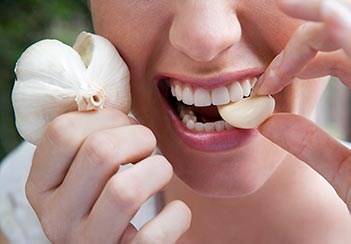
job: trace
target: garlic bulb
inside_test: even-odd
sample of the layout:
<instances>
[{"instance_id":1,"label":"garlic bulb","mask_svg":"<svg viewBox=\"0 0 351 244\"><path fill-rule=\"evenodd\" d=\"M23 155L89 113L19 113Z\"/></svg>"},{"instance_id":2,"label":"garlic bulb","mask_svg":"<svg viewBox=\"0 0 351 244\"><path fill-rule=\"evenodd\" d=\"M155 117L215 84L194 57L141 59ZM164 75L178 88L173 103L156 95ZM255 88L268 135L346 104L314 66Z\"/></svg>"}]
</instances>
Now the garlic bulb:
<instances>
[{"instance_id":1,"label":"garlic bulb","mask_svg":"<svg viewBox=\"0 0 351 244\"><path fill-rule=\"evenodd\" d=\"M45 131L49 122L59 115L72 111L81 111L96 110L106 107L116 108L128 114L131 104L131 99L128 67L112 44L106 39L98 35L82 32L77 38L73 48L56 40L43 40L36 43L26 49L17 62L15 69L17 78L15 82L12 94L12 99L16 120L16 126L21 136L26 140L37 145Z\"/></svg>"},{"instance_id":2,"label":"garlic bulb","mask_svg":"<svg viewBox=\"0 0 351 244\"><path fill-rule=\"evenodd\" d=\"M255 128L259 126L263 122L273 113L275 105L275 101L273 97L269 96L258 96L254 97L251 97L235 102L224 105L218 106L218 110L221 116L226 122L235 127L244 129Z\"/></svg>"}]
</instances>

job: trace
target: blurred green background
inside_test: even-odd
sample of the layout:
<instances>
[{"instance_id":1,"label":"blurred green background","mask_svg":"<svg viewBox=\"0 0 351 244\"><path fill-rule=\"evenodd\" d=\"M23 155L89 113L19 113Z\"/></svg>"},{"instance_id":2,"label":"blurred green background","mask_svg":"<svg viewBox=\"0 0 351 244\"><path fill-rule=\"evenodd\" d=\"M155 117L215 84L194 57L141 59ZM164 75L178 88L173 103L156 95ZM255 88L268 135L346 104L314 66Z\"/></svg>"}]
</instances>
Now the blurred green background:
<instances>
[{"instance_id":1,"label":"blurred green background","mask_svg":"<svg viewBox=\"0 0 351 244\"><path fill-rule=\"evenodd\" d=\"M13 71L16 61L24 50L33 43L42 39L49 38L58 39L69 45L73 44L76 36L83 30L88 31L92 31L92 27L87 0L58 0L54 1L32 0L1 0L0 3L0 160L17 145L22 141L16 130L14 123L14 117L11 102L11 92L15 76Z\"/></svg>"}]
</instances>

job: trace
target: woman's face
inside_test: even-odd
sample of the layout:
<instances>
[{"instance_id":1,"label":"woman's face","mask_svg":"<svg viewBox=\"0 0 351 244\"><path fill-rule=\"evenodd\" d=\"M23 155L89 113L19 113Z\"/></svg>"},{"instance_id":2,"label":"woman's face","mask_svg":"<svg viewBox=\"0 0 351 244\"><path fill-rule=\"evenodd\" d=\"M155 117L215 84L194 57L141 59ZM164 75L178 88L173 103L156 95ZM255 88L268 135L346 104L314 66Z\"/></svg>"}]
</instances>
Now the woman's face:
<instances>
[{"instance_id":1,"label":"woman's face","mask_svg":"<svg viewBox=\"0 0 351 244\"><path fill-rule=\"evenodd\" d=\"M279 10L275 0L258 1L252 0L91 0L92 13L96 32L112 41L130 68L133 103L133 113L141 123L151 128L157 137L159 149L171 162L178 177L194 190L202 194L214 196L241 196L249 194L260 188L272 174L284 157L285 153L262 136L255 130L223 129L214 105L209 107L209 103L228 103L221 100L226 89L233 92L230 96L243 96L249 82L260 76L273 58L282 50L294 31L303 22L288 17ZM296 80L293 84L274 96L276 100L276 112L292 112L309 116L322 90L321 82ZM181 120L179 111L186 114L194 113L199 124L193 128L195 118L191 116L186 126ZM179 102L171 95L171 85L179 95ZM179 106L194 101L196 106Z\"/></svg>"}]
</instances>

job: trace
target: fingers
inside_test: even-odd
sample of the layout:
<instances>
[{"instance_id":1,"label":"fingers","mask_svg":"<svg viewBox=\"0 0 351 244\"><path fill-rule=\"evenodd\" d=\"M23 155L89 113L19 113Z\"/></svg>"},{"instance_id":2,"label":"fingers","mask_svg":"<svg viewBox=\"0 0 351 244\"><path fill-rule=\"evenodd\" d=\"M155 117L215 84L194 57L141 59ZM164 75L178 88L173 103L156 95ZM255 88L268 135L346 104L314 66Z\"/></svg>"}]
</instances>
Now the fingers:
<instances>
[{"instance_id":1,"label":"fingers","mask_svg":"<svg viewBox=\"0 0 351 244\"><path fill-rule=\"evenodd\" d=\"M134 125L127 116L117 111L105 110L94 113L71 113L61 116L50 125L48 131L38 147L26 188L28 197L40 220L44 231L51 241L60 242L98 243L102 240L108 243L115 243L119 240L129 242L136 234L136 230L129 223L133 216L142 204L151 196L165 187L171 179L173 173L172 168L166 159L160 156L149 157L156 145L156 140L152 132L144 126ZM120 165L130 163L138 163L122 172L116 173Z\"/></svg>"},{"instance_id":2,"label":"fingers","mask_svg":"<svg viewBox=\"0 0 351 244\"><path fill-rule=\"evenodd\" d=\"M151 155L156 145L156 140L151 131L146 127L139 125L128 126L96 132L88 136L81 147L70 168L63 182L55 192L53 198L60 199L60 205L56 207L56 211L63 212L63 210L70 213L69 218L74 219L80 219L89 212L97 198L101 193L107 181L116 173L119 166L127 163L139 161Z\"/></svg>"},{"instance_id":3,"label":"fingers","mask_svg":"<svg viewBox=\"0 0 351 244\"><path fill-rule=\"evenodd\" d=\"M332 51L338 49L338 46L331 42L328 35L325 35L325 25L318 23L306 23L299 28L289 42L283 52L276 57L266 70L264 76L260 78L255 87L254 92L259 95L274 94L281 90L291 82L294 77L298 77L308 63L316 56L319 51ZM327 67L327 72L330 73L331 68L336 67L334 62ZM326 73L326 70L322 71Z\"/></svg>"},{"instance_id":4,"label":"fingers","mask_svg":"<svg viewBox=\"0 0 351 244\"><path fill-rule=\"evenodd\" d=\"M287 14L292 17L312 21L323 21L325 18L325 11L336 6L340 6L344 7L349 8L351 7L351 2L348 0L311 0L307 1L301 0L279 0L278 3L280 8Z\"/></svg>"},{"instance_id":5,"label":"fingers","mask_svg":"<svg viewBox=\"0 0 351 244\"><path fill-rule=\"evenodd\" d=\"M322 19L321 12L321 6L324 1L325 0L310 0L306 1L296 0L279 0L278 3L279 7L287 14L292 17L311 21L319 21Z\"/></svg>"},{"instance_id":6,"label":"fingers","mask_svg":"<svg viewBox=\"0 0 351 244\"><path fill-rule=\"evenodd\" d=\"M87 218L84 228L84 235L87 239L97 243L102 240L107 243L116 243L122 234L141 204L145 202L148 198L164 188L168 184L172 177L173 172L171 166L165 158L161 156L153 156L147 158L130 168L117 174L111 178L93 207L91 213Z\"/></svg>"},{"instance_id":7,"label":"fingers","mask_svg":"<svg viewBox=\"0 0 351 244\"><path fill-rule=\"evenodd\" d=\"M273 142L308 164L325 178L334 187L341 198L348 204L349 210L351 210L351 151L321 129L312 122L302 117L291 114L276 114L271 117L259 127L260 133Z\"/></svg>"},{"instance_id":8,"label":"fingers","mask_svg":"<svg viewBox=\"0 0 351 244\"><path fill-rule=\"evenodd\" d=\"M46 133L43 138L35 153L31 170L27 183L30 192L36 192L40 193L48 191L57 187L62 182L67 171L80 146L88 135L95 131L127 125L131 122L126 115L119 111L107 109L104 109L100 111L83 113L84 112L75 112L62 115L51 122Z\"/></svg>"},{"instance_id":9,"label":"fingers","mask_svg":"<svg viewBox=\"0 0 351 244\"><path fill-rule=\"evenodd\" d=\"M140 231L136 235L130 244L153 244L174 243L187 231L190 226L191 218L191 211L183 202L179 201L173 201L166 206L156 217L142 227Z\"/></svg>"},{"instance_id":10,"label":"fingers","mask_svg":"<svg viewBox=\"0 0 351 244\"><path fill-rule=\"evenodd\" d=\"M351 56L351 45L350 41L351 33L351 5L350 1L346 1L343 5L336 1L326 1L322 8L323 21L327 24L328 30L334 41L338 43L341 48L347 53L350 58ZM348 6L346 8L346 2Z\"/></svg>"},{"instance_id":11,"label":"fingers","mask_svg":"<svg viewBox=\"0 0 351 244\"><path fill-rule=\"evenodd\" d=\"M279 1L279 5L284 12L293 17L302 19L306 20L315 21L321 22L326 24L326 31L330 34L332 39L337 42L340 46L342 48L347 52L350 57L351 53L351 45L349 41L351 30L351 2L348 0L311 0L307 1L297 0Z\"/></svg>"},{"instance_id":12,"label":"fingers","mask_svg":"<svg viewBox=\"0 0 351 244\"><path fill-rule=\"evenodd\" d=\"M257 83L254 92L259 95L274 94L280 91L291 82L293 78L316 78L324 76L327 74L337 76L347 85L351 88L351 83L348 77L351 64L351 44L349 41L351 34L351 5L350 1L333 1L313 0L309 1L295 0L289 0L287 1L279 1L281 8L289 15L307 20L319 21L317 22L308 22L299 27L291 39L284 50L277 56L269 66L264 74ZM317 60L321 56L324 57L323 61L329 61L321 66L316 66L322 62ZM328 54L330 58L326 58L326 55L318 55L322 52L333 52Z\"/></svg>"}]
</instances>

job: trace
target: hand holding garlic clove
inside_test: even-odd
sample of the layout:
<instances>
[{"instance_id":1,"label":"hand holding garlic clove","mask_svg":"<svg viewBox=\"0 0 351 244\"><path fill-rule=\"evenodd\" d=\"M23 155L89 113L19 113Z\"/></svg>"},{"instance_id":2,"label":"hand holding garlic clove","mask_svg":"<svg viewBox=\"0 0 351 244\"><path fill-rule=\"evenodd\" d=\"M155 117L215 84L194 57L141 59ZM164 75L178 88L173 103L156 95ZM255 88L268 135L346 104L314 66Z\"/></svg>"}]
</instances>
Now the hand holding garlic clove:
<instances>
[{"instance_id":1,"label":"hand holding garlic clove","mask_svg":"<svg viewBox=\"0 0 351 244\"><path fill-rule=\"evenodd\" d=\"M81 111L98 110L104 107L115 108L128 114L131 104L131 98L128 67L112 44L106 39L98 35L82 32L77 38L73 48L56 40L43 40L36 43L26 49L17 62L15 69L17 78L13 87L12 99L16 120L16 126L21 136L29 142L37 145L46 130L48 123L61 114L73 111Z\"/></svg>"}]
</instances>

